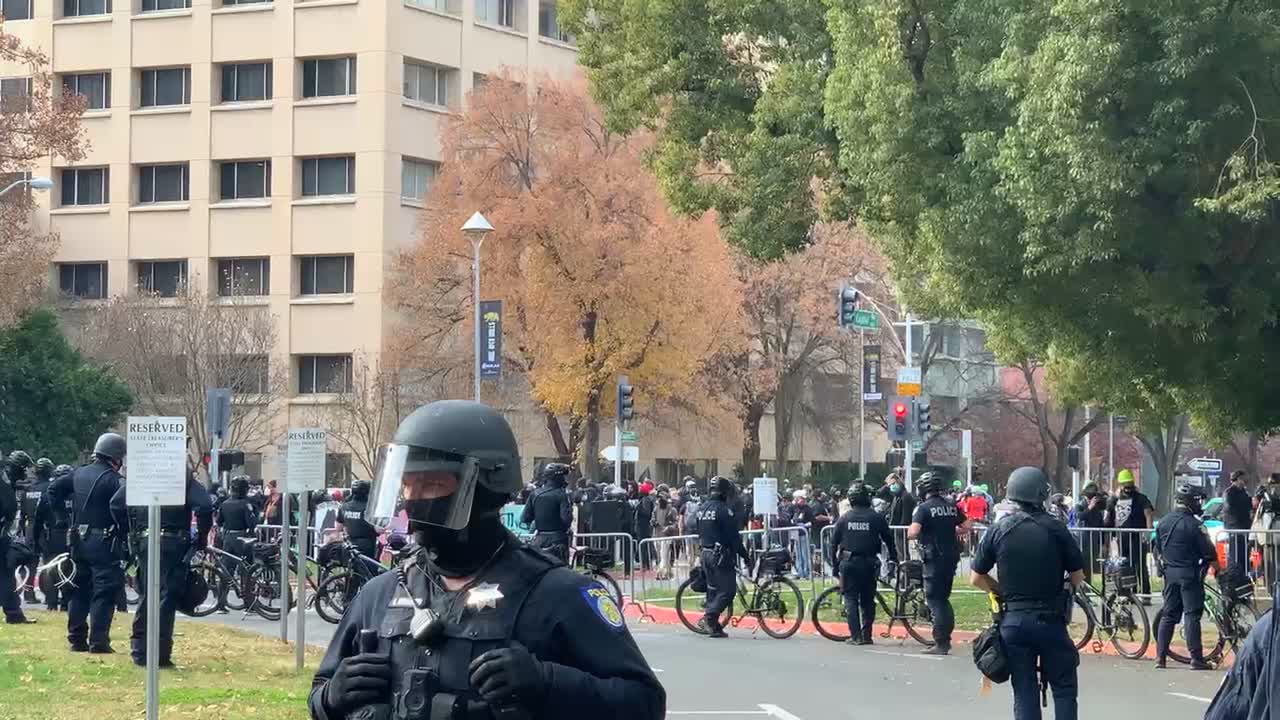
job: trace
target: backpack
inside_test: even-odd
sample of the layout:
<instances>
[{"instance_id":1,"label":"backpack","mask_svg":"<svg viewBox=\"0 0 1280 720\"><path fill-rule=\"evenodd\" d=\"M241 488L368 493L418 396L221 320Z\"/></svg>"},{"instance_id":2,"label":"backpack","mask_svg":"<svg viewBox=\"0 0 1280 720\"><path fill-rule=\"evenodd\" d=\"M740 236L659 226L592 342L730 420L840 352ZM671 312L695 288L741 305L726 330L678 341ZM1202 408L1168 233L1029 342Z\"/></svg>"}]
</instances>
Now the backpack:
<instances>
[{"instance_id":1,"label":"backpack","mask_svg":"<svg viewBox=\"0 0 1280 720\"><path fill-rule=\"evenodd\" d=\"M981 632L974 641L972 647L974 664L980 672L994 683L1001 684L1009 680L1011 673L1005 647L1000 632L998 620Z\"/></svg>"}]
</instances>

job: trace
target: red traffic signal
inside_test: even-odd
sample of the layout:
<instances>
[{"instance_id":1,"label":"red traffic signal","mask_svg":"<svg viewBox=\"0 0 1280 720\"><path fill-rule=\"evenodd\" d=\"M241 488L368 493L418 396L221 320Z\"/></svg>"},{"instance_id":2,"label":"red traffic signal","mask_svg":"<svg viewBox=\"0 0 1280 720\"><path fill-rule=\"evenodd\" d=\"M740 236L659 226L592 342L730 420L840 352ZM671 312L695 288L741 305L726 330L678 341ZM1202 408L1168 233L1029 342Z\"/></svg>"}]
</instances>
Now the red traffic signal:
<instances>
[{"instance_id":1,"label":"red traffic signal","mask_svg":"<svg viewBox=\"0 0 1280 720\"><path fill-rule=\"evenodd\" d=\"M897 403L894 407L894 411L895 417L900 418L905 417L907 410L907 406L903 403Z\"/></svg>"}]
</instances>

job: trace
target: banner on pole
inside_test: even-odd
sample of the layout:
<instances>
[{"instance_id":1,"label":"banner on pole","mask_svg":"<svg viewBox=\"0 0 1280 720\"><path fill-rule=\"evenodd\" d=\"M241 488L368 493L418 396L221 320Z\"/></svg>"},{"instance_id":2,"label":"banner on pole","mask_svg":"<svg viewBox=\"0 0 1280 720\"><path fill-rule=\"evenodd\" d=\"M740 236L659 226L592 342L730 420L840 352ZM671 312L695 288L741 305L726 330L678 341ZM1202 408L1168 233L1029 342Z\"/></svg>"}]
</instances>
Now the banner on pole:
<instances>
[{"instance_id":1,"label":"banner on pole","mask_svg":"<svg viewBox=\"0 0 1280 720\"><path fill-rule=\"evenodd\" d=\"M187 419L183 417L131 416L127 421L128 480L126 484L126 501L129 506L180 506L186 503L187 474Z\"/></svg>"},{"instance_id":2,"label":"banner on pole","mask_svg":"<svg viewBox=\"0 0 1280 720\"><path fill-rule=\"evenodd\" d=\"M481 328L481 345L480 376L486 378L499 378L501 374L502 340L502 304L500 300L480 302Z\"/></svg>"},{"instance_id":3,"label":"banner on pole","mask_svg":"<svg viewBox=\"0 0 1280 720\"><path fill-rule=\"evenodd\" d=\"M881 349L879 345L868 345L863 348L862 377L862 384L863 392L862 397L864 401L879 401L883 399L882 391L880 385L881 357Z\"/></svg>"}]
</instances>

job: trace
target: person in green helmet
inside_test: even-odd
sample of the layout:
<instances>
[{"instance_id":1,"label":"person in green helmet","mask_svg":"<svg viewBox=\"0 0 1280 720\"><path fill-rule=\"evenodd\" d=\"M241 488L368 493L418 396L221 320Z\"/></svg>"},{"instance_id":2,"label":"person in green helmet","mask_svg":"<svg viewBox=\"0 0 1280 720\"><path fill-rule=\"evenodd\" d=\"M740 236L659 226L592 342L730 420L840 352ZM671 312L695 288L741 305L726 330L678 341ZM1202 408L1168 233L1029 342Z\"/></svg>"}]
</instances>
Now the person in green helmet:
<instances>
[{"instance_id":1,"label":"person in green helmet","mask_svg":"<svg viewBox=\"0 0 1280 720\"><path fill-rule=\"evenodd\" d=\"M1122 555L1128 559L1139 575L1140 594L1147 596L1151 594L1150 574L1147 570L1147 533L1138 531L1153 527L1154 506L1148 497L1137 489L1135 477L1129 469L1121 469L1116 477L1117 493L1108 502L1103 524L1107 527L1123 530L1119 535L1118 539ZM1144 600L1144 604L1149 604L1149 600Z\"/></svg>"}]
</instances>

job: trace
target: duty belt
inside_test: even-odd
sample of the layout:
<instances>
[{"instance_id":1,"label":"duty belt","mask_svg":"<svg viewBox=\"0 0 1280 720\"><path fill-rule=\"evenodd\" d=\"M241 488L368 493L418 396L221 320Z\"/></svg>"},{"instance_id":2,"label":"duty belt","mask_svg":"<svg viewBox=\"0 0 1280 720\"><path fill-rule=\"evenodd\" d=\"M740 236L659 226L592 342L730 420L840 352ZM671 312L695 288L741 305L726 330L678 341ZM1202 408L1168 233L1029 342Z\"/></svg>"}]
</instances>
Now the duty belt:
<instances>
[{"instance_id":1,"label":"duty belt","mask_svg":"<svg viewBox=\"0 0 1280 720\"><path fill-rule=\"evenodd\" d=\"M162 529L159 533L160 538L183 539L189 537L189 533L181 531L166 530ZM147 528L141 531L140 535L144 537L148 536L150 532Z\"/></svg>"},{"instance_id":2,"label":"duty belt","mask_svg":"<svg viewBox=\"0 0 1280 720\"><path fill-rule=\"evenodd\" d=\"M1014 601L1006 603L1006 610L1013 612L1040 612L1050 614L1057 612L1050 601L1036 600L1028 600L1024 601Z\"/></svg>"}]
</instances>

